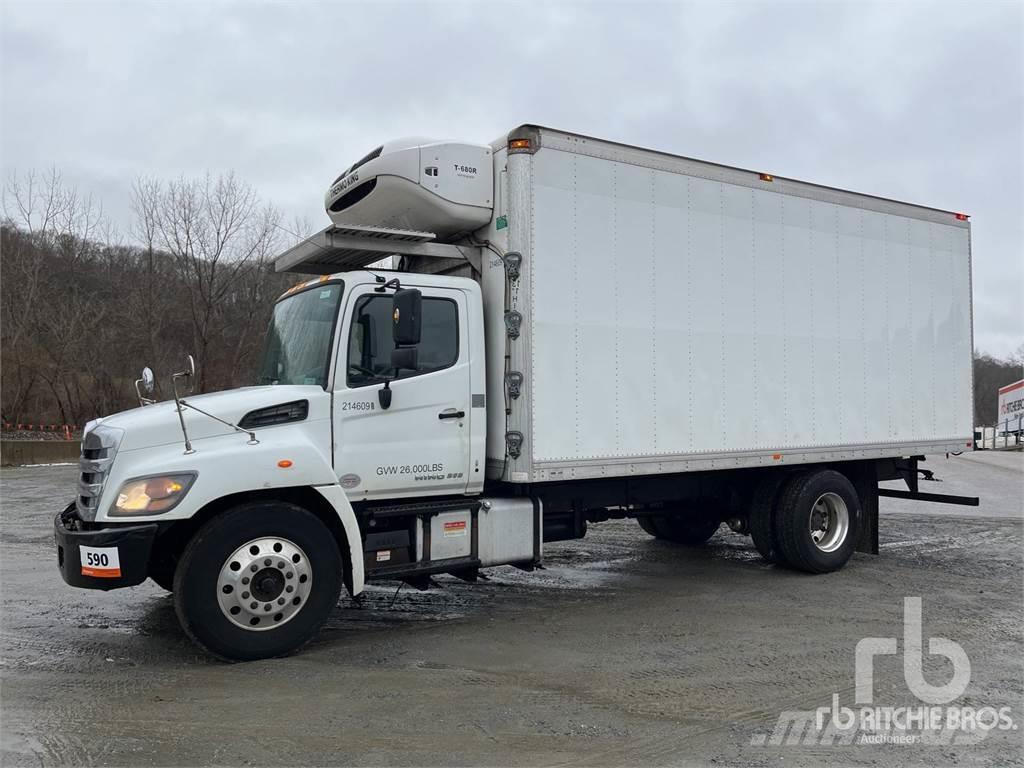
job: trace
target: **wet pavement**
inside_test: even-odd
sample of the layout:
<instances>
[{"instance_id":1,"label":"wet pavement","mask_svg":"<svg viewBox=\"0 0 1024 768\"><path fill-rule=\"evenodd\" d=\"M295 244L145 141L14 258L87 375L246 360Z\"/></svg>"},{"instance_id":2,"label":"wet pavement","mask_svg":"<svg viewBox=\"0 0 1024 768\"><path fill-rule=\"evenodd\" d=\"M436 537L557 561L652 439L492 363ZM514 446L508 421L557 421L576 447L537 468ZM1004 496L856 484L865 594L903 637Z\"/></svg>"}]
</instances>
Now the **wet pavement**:
<instances>
[{"instance_id":1,"label":"wet pavement","mask_svg":"<svg viewBox=\"0 0 1024 768\"><path fill-rule=\"evenodd\" d=\"M1024 724L1024 552L1022 548L1024 454L978 453L927 462L946 482L921 490L982 495L980 509L882 499L881 557L858 554L841 573L810 577L770 566L759 560L748 539L722 528L705 550L688 550L648 538L631 520L595 524L585 540L547 546L545 570L529 573L499 567L475 585L439 576L437 588L421 592L391 584L371 587L361 608L345 597L317 640L292 658L233 665L211 661L194 649L178 628L170 596L152 583L108 594L65 587L56 569L50 522L73 488L74 467L5 468L2 472L0 726L3 765L576 765L856 765L1021 764ZM1010 707L1017 730L993 731L979 743L942 745L770 743L781 713L829 706L835 693L845 706L854 703L854 647L862 637L901 637L904 596L922 597L925 637L942 636L960 644L971 660L971 682L955 705ZM914 706L898 655L876 658L874 706ZM924 676L938 686L950 678L951 666L940 657L925 656Z\"/></svg>"}]
</instances>

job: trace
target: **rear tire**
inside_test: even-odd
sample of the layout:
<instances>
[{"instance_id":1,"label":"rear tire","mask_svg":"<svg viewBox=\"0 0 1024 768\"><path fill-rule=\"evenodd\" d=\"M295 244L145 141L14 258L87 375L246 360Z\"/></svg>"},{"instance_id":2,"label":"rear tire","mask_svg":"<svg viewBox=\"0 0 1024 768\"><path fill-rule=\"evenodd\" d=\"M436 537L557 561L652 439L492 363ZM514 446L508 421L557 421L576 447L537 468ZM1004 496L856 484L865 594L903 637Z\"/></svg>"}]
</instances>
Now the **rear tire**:
<instances>
[{"instance_id":1,"label":"rear tire","mask_svg":"<svg viewBox=\"0 0 1024 768\"><path fill-rule=\"evenodd\" d=\"M337 604L342 584L343 560L333 535L316 516L299 506L284 502L245 502L220 515L200 528L187 546L177 568L174 583L175 608L184 631L200 647L223 660L244 661L286 655L299 649L314 636Z\"/></svg>"},{"instance_id":2,"label":"rear tire","mask_svg":"<svg viewBox=\"0 0 1024 768\"><path fill-rule=\"evenodd\" d=\"M655 527L653 518L649 516L641 516L636 518L638 524L645 532L654 537L658 537L659 533Z\"/></svg>"},{"instance_id":3,"label":"rear tire","mask_svg":"<svg viewBox=\"0 0 1024 768\"><path fill-rule=\"evenodd\" d=\"M663 516L655 517L651 516L636 518L642 529L657 538L688 546L699 546L704 544L716 533L722 522L718 516L698 513L691 513L684 516L675 517Z\"/></svg>"},{"instance_id":4,"label":"rear tire","mask_svg":"<svg viewBox=\"0 0 1024 768\"><path fill-rule=\"evenodd\" d=\"M833 470L818 470L800 474L790 479L780 497L776 513L776 530L781 553L790 567L812 573L828 573L842 568L853 554L859 532L862 514L859 499L851 482L842 474Z\"/></svg>"},{"instance_id":5,"label":"rear tire","mask_svg":"<svg viewBox=\"0 0 1024 768\"><path fill-rule=\"evenodd\" d=\"M778 539L776 516L779 501L786 478L785 474L778 472L763 478L754 491L749 512L750 534L755 547L764 560L770 563L784 563Z\"/></svg>"}]
</instances>

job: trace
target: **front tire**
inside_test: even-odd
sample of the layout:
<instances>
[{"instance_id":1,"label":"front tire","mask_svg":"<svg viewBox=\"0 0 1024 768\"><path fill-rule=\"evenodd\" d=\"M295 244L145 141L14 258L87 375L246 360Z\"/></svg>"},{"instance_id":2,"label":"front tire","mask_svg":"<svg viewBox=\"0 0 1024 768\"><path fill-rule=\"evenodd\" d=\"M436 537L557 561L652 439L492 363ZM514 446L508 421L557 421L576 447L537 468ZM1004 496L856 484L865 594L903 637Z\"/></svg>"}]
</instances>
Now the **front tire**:
<instances>
[{"instance_id":1,"label":"front tire","mask_svg":"<svg viewBox=\"0 0 1024 768\"><path fill-rule=\"evenodd\" d=\"M154 561L150 565L148 574L150 579L160 587L169 592L174 592L174 582L177 562L169 558L165 559L161 558Z\"/></svg>"},{"instance_id":2,"label":"front tire","mask_svg":"<svg viewBox=\"0 0 1024 768\"><path fill-rule=\"evenodd\" d=\"M285 655L296 651L313 637L337 604L342 584L343 561L333 535L316 516L299 506L284 502L244 502L203 525L188 544L176 570L174 585L175 608L183 629L195 643L213 655L226 660L245 661Z\"/></svg>"},{"instance_id":3,"label":"front tire","mask_svg":"<svg viewBox=\"0 0 1024 768\"><path fill-rule=\"evenodd\" d=\"M851 557L855 548L862 515L859 498L851 482L842 474L833 470L817 470L796 475L787 483L779 500L776 516L778 542L786 564L795 569L813 573L828 573L842 568Z\"/></svg>"}]
</instances>

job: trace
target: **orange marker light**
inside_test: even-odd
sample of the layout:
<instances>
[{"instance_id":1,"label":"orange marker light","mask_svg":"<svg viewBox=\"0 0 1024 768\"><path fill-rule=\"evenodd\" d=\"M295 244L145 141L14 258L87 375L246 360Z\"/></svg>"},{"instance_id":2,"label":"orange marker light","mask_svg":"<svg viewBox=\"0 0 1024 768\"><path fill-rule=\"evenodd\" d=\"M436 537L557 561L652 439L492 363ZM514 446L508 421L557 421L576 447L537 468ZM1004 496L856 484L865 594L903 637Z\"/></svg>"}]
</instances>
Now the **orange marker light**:
<instances>
[{"instance_id":1,"label":"orange marker light","mask_svg":"<svg viewBox=\"0 0 1024 768\"><path fill-rule=\"evenodd\" d=\"M282 459L277 462L278 467L283 468L290 468L294 463L290 460L286 459Z\"/></svg>"},{"instance_id":2,"label":"orange marker light","mask_svg":"<svg viewBox=\"0 0 1024 768\"><path fill-rule=\"evenodd\" d=\"M781 460L782 458L782 454L776 453L777 454L773 454L772 458L775 460Z\"/></svg>"},{"instance_id":3,"label":"orange marker light","mask_svg":"<svg viewBox=\"0 0 1024 768\"><path fill-rule=\"evenodd\" d=\"M760 173L759 176L760 180L767 182L773 182L775 178L771 175L766 173Z\"/></svg>"},{"instance_id":4,"label":"orange marker light","mask_svg":"<svg viewBox=\"0 0 1024 768\"><path fill-rule=\"evenodd\" d=\"M513 139L509 141L509 149L531 149L531 143L530 139Z\"/></svg>"}]
</instances>

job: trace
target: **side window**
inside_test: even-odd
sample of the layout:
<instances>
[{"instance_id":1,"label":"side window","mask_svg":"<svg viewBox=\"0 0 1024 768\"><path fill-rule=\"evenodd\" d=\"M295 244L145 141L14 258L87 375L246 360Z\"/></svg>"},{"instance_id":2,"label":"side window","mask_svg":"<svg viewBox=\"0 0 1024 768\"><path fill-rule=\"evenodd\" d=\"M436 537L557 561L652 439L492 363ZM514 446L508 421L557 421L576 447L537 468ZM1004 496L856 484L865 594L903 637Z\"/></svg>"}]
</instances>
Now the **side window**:
<instances>
[{"instance_id":1,"label":"side window","mask_svg":"<svg viewBox=\"0 0 1024 768\"><path fill-rule=\"evenodd\" d=\"M348 344L347 383L351 388L379 383L394 375L390 360L394 346L392 338L392 301L390 295L374 295L360 296L355 305ZM459 338L457 305L453 300L424 296L422 302L421 341L418 348L418 366L416 370L402 370L398 378L406 378L443 369L454 365L458 357Z\"/></svg>"}]
</instances>

